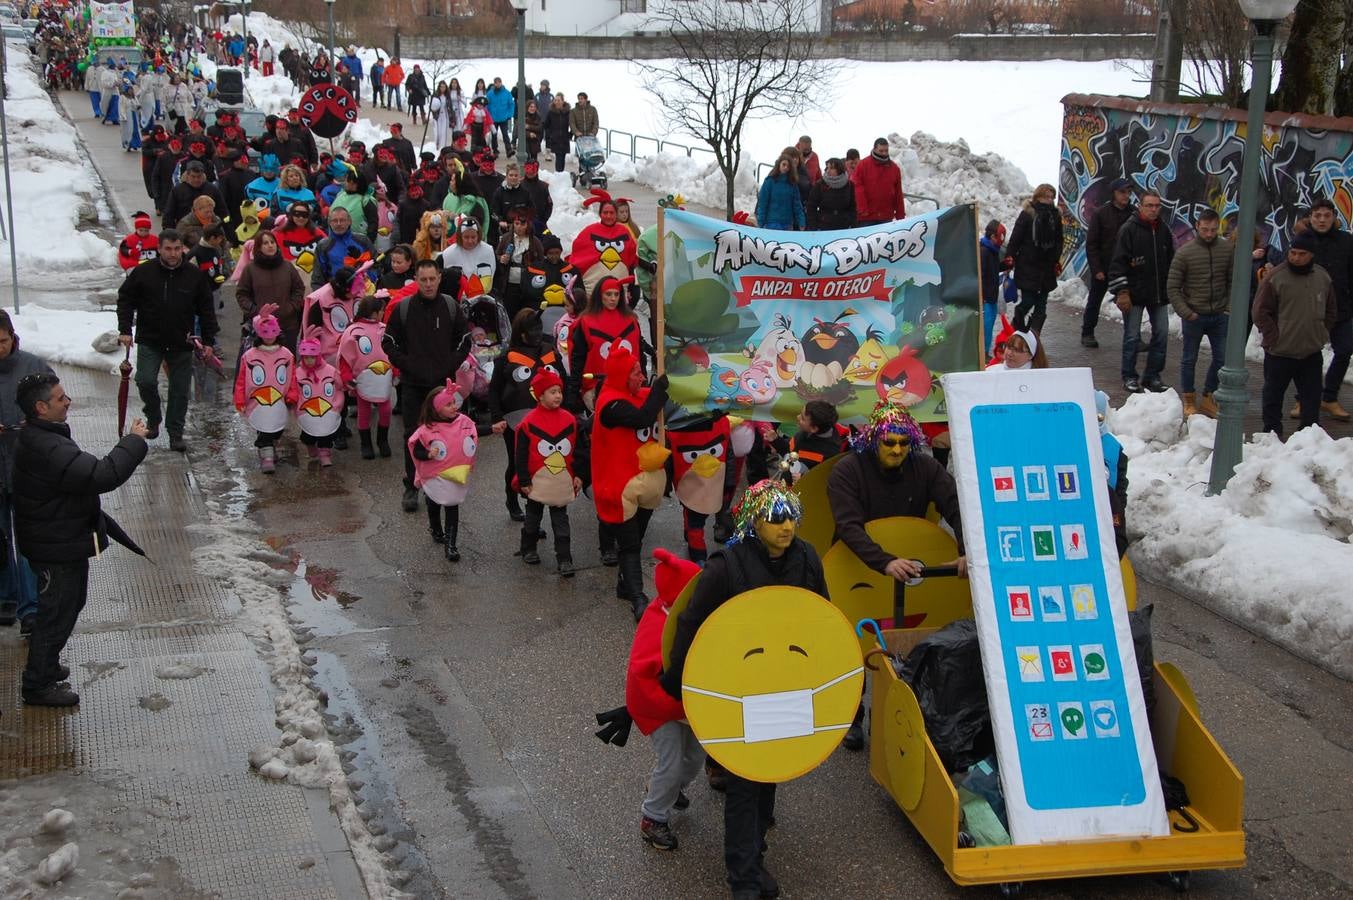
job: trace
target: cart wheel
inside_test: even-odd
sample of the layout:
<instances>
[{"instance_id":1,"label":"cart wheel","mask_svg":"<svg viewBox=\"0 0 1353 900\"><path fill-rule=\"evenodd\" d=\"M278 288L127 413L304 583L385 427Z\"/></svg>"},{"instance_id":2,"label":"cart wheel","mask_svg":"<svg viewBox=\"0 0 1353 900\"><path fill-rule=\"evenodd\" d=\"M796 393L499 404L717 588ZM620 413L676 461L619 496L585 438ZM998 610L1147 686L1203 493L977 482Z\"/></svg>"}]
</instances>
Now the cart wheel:
<instances>
[{"instance_id":1,"label":"cart wheel","mask_svg":"<svg viewBox=\"0 0 1353 900\"><path fill-rule=\"evenodd\" d=\"M1190 872L1186 871L1168 872L1168 879L1171 887L1177 893L1188 893L1190 885Z\"/></svg>"},{"instance_id":2,"label":"cart wheel","mask_svg":"<svg viewBox=\"0 0 1353 900\"><path fill-rule=\"evenodd\" d=\"M1002 897L1008 898L1017 897L1022 894L1024 884L1020 882L999 883L999 889Z\"/></svg>"}]
</instances>

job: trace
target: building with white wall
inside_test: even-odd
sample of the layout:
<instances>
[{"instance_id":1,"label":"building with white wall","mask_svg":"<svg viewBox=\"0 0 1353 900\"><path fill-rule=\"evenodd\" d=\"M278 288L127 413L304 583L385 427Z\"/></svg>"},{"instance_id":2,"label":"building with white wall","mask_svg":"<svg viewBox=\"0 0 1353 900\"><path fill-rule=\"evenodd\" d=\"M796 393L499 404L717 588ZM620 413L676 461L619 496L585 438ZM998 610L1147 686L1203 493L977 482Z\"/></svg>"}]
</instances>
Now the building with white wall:
<instances>
[{"instance_id":1,"label":"building with white wall","mask_svg":"<svg viewBox=\"0 0 1353 900\"><path fill-rule=\"evenodd\" d=\"M623 36L652 33L658 30L652 16L695 3L729 3L766 2L766 0L532 0L526 14L526 28L533 33L561 36L587 35L604 36ZM820 31L829 26L829 11L831 0L799 0L804 9L803 21L810 30Z\"/></svg>"}]
</instances>

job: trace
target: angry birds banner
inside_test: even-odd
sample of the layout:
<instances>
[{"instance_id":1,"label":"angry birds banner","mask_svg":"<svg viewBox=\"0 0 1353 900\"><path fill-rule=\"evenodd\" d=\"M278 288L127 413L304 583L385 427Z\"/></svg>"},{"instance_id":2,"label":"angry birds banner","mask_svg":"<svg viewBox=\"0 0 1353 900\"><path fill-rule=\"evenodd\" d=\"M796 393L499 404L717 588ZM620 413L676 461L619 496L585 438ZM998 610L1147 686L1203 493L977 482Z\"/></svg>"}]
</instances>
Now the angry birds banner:
<instances>
[{"instance_id":1,"label":"angry birds banner","mask_svg":"<svg viewBox=\"0 0 1353 900\"><path fill-rule=\"evenodd\" d=\"M843 424L863 423L880 398L904 407L920 422L945 421L947 415L939 379L942 374L982 368L976 205L963 205L885 224L840 231L790 232L759 229L676 210L663 210L660 241L662 367L670 379L670 398L695 416L721 410L759 421L793 422L807 400L820 399L836 404Z\"/></svg>"}]
</instances>

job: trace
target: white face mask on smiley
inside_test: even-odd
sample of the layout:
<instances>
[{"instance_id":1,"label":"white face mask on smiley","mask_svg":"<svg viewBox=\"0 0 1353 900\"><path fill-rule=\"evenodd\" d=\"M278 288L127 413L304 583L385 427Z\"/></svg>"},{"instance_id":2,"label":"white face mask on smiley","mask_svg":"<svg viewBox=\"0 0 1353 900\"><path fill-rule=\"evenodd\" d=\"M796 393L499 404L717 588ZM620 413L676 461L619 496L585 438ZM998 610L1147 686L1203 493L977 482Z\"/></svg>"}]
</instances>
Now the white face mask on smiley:
<instances>
[{"instance_id":1,"label":"white face mask on smiley","mask_svg":"<svg viewBox=\"0 0 1353 900\"><path fill-rule=\"evenodd\" d=\"M813 689L804 689L738 697L685 685L683 690L719 699L740 703L743 710L743 736L708 740L702 743L757 743L811 735L818 732L848 729L851 723L815 726L814 704L813 699L816 694L863 672L863 667L857 667Z\"/></svg>"}]
</instances>

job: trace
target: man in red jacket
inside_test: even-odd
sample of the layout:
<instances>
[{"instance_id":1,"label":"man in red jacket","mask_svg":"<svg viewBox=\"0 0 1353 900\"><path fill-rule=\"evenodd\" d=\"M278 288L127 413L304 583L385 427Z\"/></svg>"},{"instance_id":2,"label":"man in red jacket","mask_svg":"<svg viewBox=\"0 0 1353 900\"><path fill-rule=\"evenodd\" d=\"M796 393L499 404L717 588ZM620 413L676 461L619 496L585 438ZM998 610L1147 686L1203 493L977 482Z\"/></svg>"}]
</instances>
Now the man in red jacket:
<instances>
[{"instance_id":1,"label":"man in red jacket","mask_svg":"<svg viewBox=\"0 0 1353 900\"><path fill-rule=\"evenodd\" d=\"M858 226L873 225L905 218L905 200L901 185L901 170L889 157L889 144L885 137L876 138L871 155L861 160L852 175L852 182L855 187L858 218Z\"/></svg>"}]
</instances>

